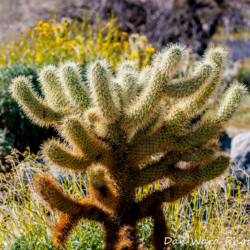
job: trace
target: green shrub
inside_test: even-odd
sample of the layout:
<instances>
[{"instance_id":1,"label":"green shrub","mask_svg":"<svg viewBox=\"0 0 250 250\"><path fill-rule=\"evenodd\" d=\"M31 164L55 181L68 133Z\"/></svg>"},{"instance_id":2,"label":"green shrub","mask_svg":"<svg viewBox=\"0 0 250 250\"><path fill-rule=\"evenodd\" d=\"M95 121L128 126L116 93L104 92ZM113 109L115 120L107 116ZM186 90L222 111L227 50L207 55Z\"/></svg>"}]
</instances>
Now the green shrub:
<instances>
[{"instance_id":1,"label":"green shrub","mask_svg":"<svg viewBox=\"0 0 250 250\"><path fill-rule=\"evenodd\" d=\"M5 148L5 153L9 154L11 146L17 148L21 151L25 151L28 146L29 146L33 153L39 151L39 146L43 141L55 134L52 128L42 128L36 125L31 123L29 119L26 118L23 112L18 105L11 96L8 90L9 85L11 80L15 77L21 75L28 77L33 84L35 90L41 95L42 93L38 81L38 77L37 73L40 67L27 65L23 63L2 67L0 70L0 129L3 129L5 132L5 138L9 143L8 147ZM86 70L84 64L82 67L82 73L84 74Z\"/></svg>"}]
</instances>

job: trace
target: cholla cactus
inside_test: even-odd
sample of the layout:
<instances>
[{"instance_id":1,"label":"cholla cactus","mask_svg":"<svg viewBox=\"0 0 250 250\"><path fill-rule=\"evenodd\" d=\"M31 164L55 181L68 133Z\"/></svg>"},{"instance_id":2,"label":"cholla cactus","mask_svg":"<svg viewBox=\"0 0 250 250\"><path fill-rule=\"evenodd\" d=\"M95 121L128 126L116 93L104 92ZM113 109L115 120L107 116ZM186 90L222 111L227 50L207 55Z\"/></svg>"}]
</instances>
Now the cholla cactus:
<instances>
[{"instance_id":1,"label":"cholla cactus","mask_svg":"<svg viewBox=\"0 0 250 250\"><path fill-rule=\"evenodd\" d=\"M90 196L77 200L73 199L61 189L51 177L45 174L37 176L34 180L34 185L37 192L52 208L60 211L62 215L54 231L54 244L61 245L81 218L94 220L103 224L105 249L126 250L139 250L136 223L146 217L154 218L153 242L155 249L160 250L168 248L164 244L164 237L170 236L162 208L163 202L173 202L187 195L204 183L222 175L229 167L229 158L219 151L217 138L225 123L231 118L246 92L245 87L238 83L232 84L228 90L225 98L218 108L217 115L208 117L192 127L189 122L192 117L206 108L207 100L213 96L221 84L222 68L226 54L222 48L215 48L208 50L203 59L190 76L172 84L172 77L178 69L185 55L185 49L178 45L171 45L156 55L151 66L137 72L132 61L124 61L117 72L116 78L105 61L98 61L89 65L87 72L88 84L82 82L79 66L72 62L62 63L59 67L47 66L40 71L40 78L45 98L43 99L34 92L28 79L23 77L15 78L10 88L13 96L22 107L30 119L39 125L54 126L64 139L65 143L53 139L43 144L42 152L46 160L62 168L81 172L89 170L90 182L89 186ZM136 197L136 189L153 183L167 177L167 185L161 190L155 191L139 201ZM175 99L170 109L166 104L165 99ZM150 157L158 153L158 157Z\"/></svg>"}]
</instances>

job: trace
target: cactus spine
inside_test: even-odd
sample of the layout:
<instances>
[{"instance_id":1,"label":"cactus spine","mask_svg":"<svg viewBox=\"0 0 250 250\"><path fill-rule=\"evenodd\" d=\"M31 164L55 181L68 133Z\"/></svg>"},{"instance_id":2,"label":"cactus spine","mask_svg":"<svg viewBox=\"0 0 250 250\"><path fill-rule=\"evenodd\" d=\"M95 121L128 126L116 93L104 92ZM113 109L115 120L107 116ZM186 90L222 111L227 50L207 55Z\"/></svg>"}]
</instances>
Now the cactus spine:
<instances>
[{"instance_id":1,"label":"cactus spine","mask_svg":"<svg viewBox=\"0 0 250 250\"><path fill-rule=\"evenodd\" d=\"M87 72L88 84L82 82L78 64L71 62L62 63L59 67L47 66L40 71L40 79L45 97L41 98L34 92L28 79L20 77L14 79L10 88L12 94L31 120L42 126L54 126L65 140L65 144L53 139L43 144L42 153L47 161L65 169L72 169L79 172L88 171L90 176L89 189L90 196L75 201L61 189L52 178L46 175L37 176L34 180L34 185L37 192L52 208L62 212L62 217L55 227L54 244L59 245L65 241L71 230L82 217L102 223L105 231L105 250L125 249L130 250L139 250L136 223L143 218L151 216L155 223L153 237L153 243L156 250L164 250L164 238L170 235L162 209L162 203L175 201L189 194L202 184L222 175L229 167L229 158L219 151L217 138L224 124L231 118L246 92L246 88L238 83L232 84L217 111L217 115L202 120L194 126L188 126L190 119L206 107L208 99L215 94L220 86L222 78L222 69L227 53L221 48L213 48L207 51L203 59L195 69L192 75L177 81L173 78L185 55L185 49L178 45L171 45L156 55L151 66L137 72L132 61L124 61L118 70L117 76L113 75L106 61L98 61L89 65ZM142 200L136 201L136 188L150 184L163 178L168 178L171 184L160 191L154 191ZM148 161L149 157L157 153L162 154L153 161ZM171 100L171 107L166 107L166 100ZM139 168L142 162L147 163L143 169Z\"/></svg>"}]
</instances>

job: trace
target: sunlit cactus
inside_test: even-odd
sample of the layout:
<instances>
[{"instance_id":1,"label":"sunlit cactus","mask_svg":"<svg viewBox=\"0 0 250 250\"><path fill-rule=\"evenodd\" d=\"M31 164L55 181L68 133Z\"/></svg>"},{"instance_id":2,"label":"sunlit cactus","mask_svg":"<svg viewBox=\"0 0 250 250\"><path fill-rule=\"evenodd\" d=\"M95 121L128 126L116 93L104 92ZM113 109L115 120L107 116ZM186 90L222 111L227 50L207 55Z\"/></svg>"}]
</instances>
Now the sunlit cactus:
<instances>
[{"instance_id":1,"label":"sunlit cactus","mask_svg":"<svg viewBox=\"0 0 250 250\"><path fill-rule=\"evenodd\" d=\"M163 202L174 202L186 196L205 183L223 175L229 166L229 157L219 151L218 137L225 123L232 117L247 91L243 85L235 83L230 86L215 115L211 116L207 115L194 125L189 120L204 110L208 103L208 99L214 95L221 85L223 73L222 69L227 53L221 48L213 48L208 50L191 75L177 80L173 78L181 65L186 52L182 46L170 45L154 57L151 65L138 72L132 61L124 61L117 70L117 76L112 73L106 61L99 61L90 64L86 74L88 81L83 83L79 66L72 62L62 63L59 67L47 66L40 71L40 80L45 98L36 95L28 79L23 77L14 78L10 89L12 94L32 121L41 126L54 126L65 142L53 139L42 145L42 153L47 162L56 165L60 168L82 172L89 171L89 196L76 201L63 191L52 178L45 174L36 176L34 183L35 190L52 208L60 211L62 215L54 230L54 244L62 245L72 230L82 218L103 223L105 250L140 250L138 235L137 222L147 217L152 217L154 222L153 243L156 250L168 249L169 245L164 245L164 238L171 236L162 208ZM152 184L163 179L165 184L161 190L154 191L144 198L135 196L137 188Z\"/></svg>"}]
</instances>

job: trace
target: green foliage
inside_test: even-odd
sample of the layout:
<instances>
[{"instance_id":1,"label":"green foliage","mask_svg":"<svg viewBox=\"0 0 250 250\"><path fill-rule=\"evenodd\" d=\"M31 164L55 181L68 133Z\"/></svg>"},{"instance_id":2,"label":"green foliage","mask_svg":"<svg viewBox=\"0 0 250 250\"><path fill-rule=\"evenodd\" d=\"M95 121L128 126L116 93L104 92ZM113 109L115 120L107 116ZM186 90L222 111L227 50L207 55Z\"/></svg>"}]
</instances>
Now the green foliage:
<instances>
[{"instance_id":1,"label":"green foliage","mask_svg":"<svg viewBox=\"0 0 250 250\"><path fill-rule=\"evenodd\" d=\"M13 138L6 138L7 131L6 127L5 129L0 129L0 154L2 155L6 155L10 153L10 150L13 144Z\"/></svg>"},{"instance_id":2,"label":"green foliage","mask_svg":"<svg viewBox=\"0 0 250 250\"><path fill-rule=\"evenodd\" d=\"M8 87L10 83L10 79L19 75L23 75L27 77L34 85L34 89L39 92L41 92L37 79L38 80L37 72L38 68L35 66L29 66L25 64L16 64L0 68L0 80L1 84L0 93L0 125L1 129L7 129L6 138L9 139L13 138L13 142L12 146L24 151L29 145L35 153L39 148L40 143L44 140L44 134L50 136L52 135L52 130L45 130L36 126L29 121L25 116L22 110L11 96L8 90Z\"/></svg>"},{"instance_id":3,"label":"green foliage","mask_svg":"<svg viewBox=\"0 0 250 250\"><path fill-rule=\"evenodd\" d=\"M53 129L41 128L31 123L26 117L20 107L12 97L8 89L11 79L20 75L27 77L32 83L34 89L38 92L36 93L42 94L41 86L38 81L38 75L39 67L35 66L30 66L26 64L23 63L7 66L0 68L0 81L1 85L0 90L0 129L6 129L5 137L11 144L10 146L17 148L22 151L23 151L29 146L33 152L38 152L40 145L44 139L48 138L55 135ZM84 74L86 71L86 67L83 65L81 69L83 80L87 80L84 78ZM9 150L6 152L9 153Z\"/></svg>"}]
</instances>

